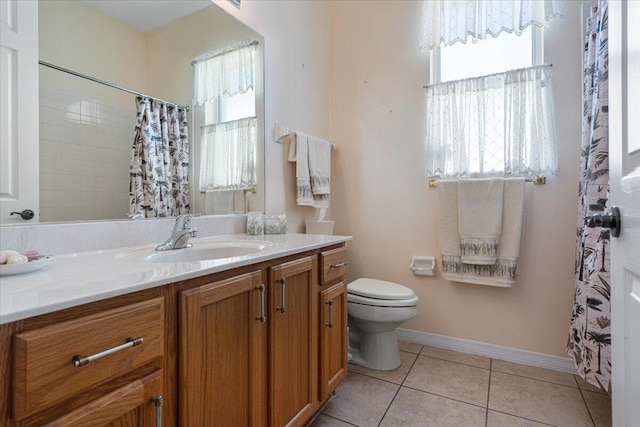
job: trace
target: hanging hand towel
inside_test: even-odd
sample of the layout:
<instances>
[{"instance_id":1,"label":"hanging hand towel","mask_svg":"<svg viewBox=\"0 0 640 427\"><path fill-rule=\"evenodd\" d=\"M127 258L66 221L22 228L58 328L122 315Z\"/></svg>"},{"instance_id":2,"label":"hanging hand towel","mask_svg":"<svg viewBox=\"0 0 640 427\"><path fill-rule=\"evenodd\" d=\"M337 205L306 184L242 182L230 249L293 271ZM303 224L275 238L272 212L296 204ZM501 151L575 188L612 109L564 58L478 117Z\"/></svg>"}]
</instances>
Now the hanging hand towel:
<instances>
[{"instance_id":1,"label":"hanging hand towel","mask_svg":"<svg viewBox=\"0 0 640 427\"><path fill-rule=\"evenodd\" d=\"M502 225L502 214L504 181L502 177L492 179L475 179L458 181L458 231L460 236L461 262L469 264L488 265L495 264Z\"/></svg>"},{"instance_id":2,"label":"hanging hand towel","mask_svg":"<svg viewBox=\"0 0 640 427\"><path fill-rule=\"evenodd\" d=\"M330 145L327 141L298 132L296 132L295 138L291 140L288 160L291 162L296 162L296 172L297 204L301 206L310 206L318 208L326 208L329 206L330 180Z\"/></svg>"},{"instance_id":3,"label":"hanging hand towel","mask_svg":"<svg viewBox=\"0 0 640 427\"><path fill-rule=\"evenodd\" d=\"M510 178L504 180L504 190L502 220L502 229L497 257L492 274L493 276L492 284L499 286L510 286L514 283L519 255L523 225L524 211L524 202L525 178Z\"/></svg>"},{"instance_id":4,"label":"hanging hand towel","mask_svg":"<svg viewBox=\"0 0 640 427\"><path fill-rule=\"evenodd\" d=\"M442 259L443 278L451 281L503 287L510 287L514 284L519 254L523 223L524 203L524 178L504 179L504 194L502 204L502 224L496 262L490 265L469 264L462 261L459 228L459 191L458 182L442 180L438 182L439 204L439 241Z\"/></svg>"},{"instance_id":5,"label":"hanging hand towel","mask_svg":"<svg viewBox=\"0 0 640 427\"><path fill-rule=\"evenodd\" d=\"M439 225L438 232L439 242L442 259L443 274L446 279L456 281L459 279L460 263L460 238L458 232L458 181L439 180L438 185L439 211Z\"/></svg>"}]
</instances>

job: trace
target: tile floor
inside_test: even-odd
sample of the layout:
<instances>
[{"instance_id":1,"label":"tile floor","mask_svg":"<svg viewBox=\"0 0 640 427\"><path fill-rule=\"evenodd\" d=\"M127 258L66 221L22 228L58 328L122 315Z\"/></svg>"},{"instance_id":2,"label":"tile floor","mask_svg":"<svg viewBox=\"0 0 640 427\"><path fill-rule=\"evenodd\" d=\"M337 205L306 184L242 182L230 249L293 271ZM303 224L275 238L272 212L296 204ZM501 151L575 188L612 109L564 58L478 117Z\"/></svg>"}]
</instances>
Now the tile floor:
<instances>
[{"instance_id":1,"label":"tile floor","mask_svg":"<svg viewBox=\"0 0 640 427\"><path fill-rule=\"evenodd\" d=\"M310 427L427 426L495 427L578 426L611 426L611 402L608 395L574 375L509 362L400 341L402 365L395 370L386 372L370 370L356 365L349 365L350 372L347 378L337 389L334 397L326 406Z\"/></svg>"}]
</instances>

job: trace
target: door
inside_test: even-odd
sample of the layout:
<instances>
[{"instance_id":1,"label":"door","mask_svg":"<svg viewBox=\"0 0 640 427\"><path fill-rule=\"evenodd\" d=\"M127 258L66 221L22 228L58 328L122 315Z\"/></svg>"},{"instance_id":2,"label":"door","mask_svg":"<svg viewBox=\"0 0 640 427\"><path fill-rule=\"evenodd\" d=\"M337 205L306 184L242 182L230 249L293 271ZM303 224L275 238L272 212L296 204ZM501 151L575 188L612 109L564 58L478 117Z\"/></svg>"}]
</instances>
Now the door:
<instances>
[{"instance_id":1,"label":"door","mask_svg":"<svg viewBox=\"0 0 640 427\"><path fill-rule=\"evenodd\" d=\"M620 236L611 240L612 322L612 362L613 426L637 426L640 419L640 311L640 91L640 33L636 23L640 21L640 2L635 1L621 2L612 0L609 4L609 59L610 85L609 90L610 108L609 112L610 128L610 204L619 206L622 219Z\"/></svg>"},{"instance_id":2,"label":"door","mask_svg":"<svg viewBox=\"0 0 640 427\"><path fill-rule=\"evenodd\" d=\"M182 292L181 297L179 358L180 398L180 425L185 427L218 426L265 426L267 419L267 349L267 332L265 310L266 299L261 271L256 271L205 285Z\"/></svg>"},{"instance_id":3,"label":"door","mask_svg":"<svg viewBox=\"0 0 640 427\"><path fill-rule=\"evenodd\" d=\"M29 209L35 212L36 216L32 222L37 222L39 211L39 138L38 51L38 1L0 0L0 224L18 223L23 221L19 215L10 215L10 213Z\"/></svg>"},{"instance_id":4,"label":"door","mask_svg":"<svg viewBox=\"0 0 640 427\"><path fill-rule=\"evenodd\" d=\"M317 383L318 369L317 330L318 326L317 307L317 257L310 256L270 268L270 329L270 387L269 391L271 415L270 427L302 426L317 409Z\"/></svg>"},{"instance_id":5,"label":"door","mask_svg":"<svg viewBox=\"0 0 640 427\"><path fill-rule=\"evenodd\" d=\"M348 372L347 328L347 291L345 282L340 282L320 293L320 328L321 332L320 351L320 400L324 401L346 377Z\"/></svg>"}]
</instances>

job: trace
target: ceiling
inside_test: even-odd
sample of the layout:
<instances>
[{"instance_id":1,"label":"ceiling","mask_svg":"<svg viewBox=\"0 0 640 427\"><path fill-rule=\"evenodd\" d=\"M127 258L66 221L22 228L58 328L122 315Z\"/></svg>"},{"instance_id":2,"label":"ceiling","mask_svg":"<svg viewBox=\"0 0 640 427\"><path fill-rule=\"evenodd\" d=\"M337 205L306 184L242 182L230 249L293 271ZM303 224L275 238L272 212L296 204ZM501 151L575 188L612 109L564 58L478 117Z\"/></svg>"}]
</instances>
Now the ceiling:
<instances>
[{"instance_id":1,"label":"ceiling","mask_svg":"<svg viewBox=\"0 0 640 427\"><path fill-rule=\"evenodd\" d=\"M188 15L213 4L211 0L79 0L84 4L129 26L141 32L147 32L180 18Z\"/></svg>"}]
</instances>

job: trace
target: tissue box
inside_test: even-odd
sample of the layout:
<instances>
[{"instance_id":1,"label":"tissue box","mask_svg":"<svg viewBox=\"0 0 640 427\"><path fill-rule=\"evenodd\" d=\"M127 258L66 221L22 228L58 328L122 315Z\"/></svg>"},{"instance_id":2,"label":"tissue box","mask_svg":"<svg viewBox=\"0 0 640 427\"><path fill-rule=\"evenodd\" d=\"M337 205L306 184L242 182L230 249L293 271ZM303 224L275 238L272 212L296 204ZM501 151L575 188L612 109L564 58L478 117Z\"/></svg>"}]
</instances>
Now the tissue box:
<instances>
[{"instance_id":1,"label":"tissue box","mask_svg":"<svg viewBox=\"0 0 640 427\"><path fill-rule=\"evenodd\" d=\"M265 216L264 233L267 234L285 234L288 229L288 225L286 215L282 214L283 215L269 215Z\"/></svg>"}]
</instances>

